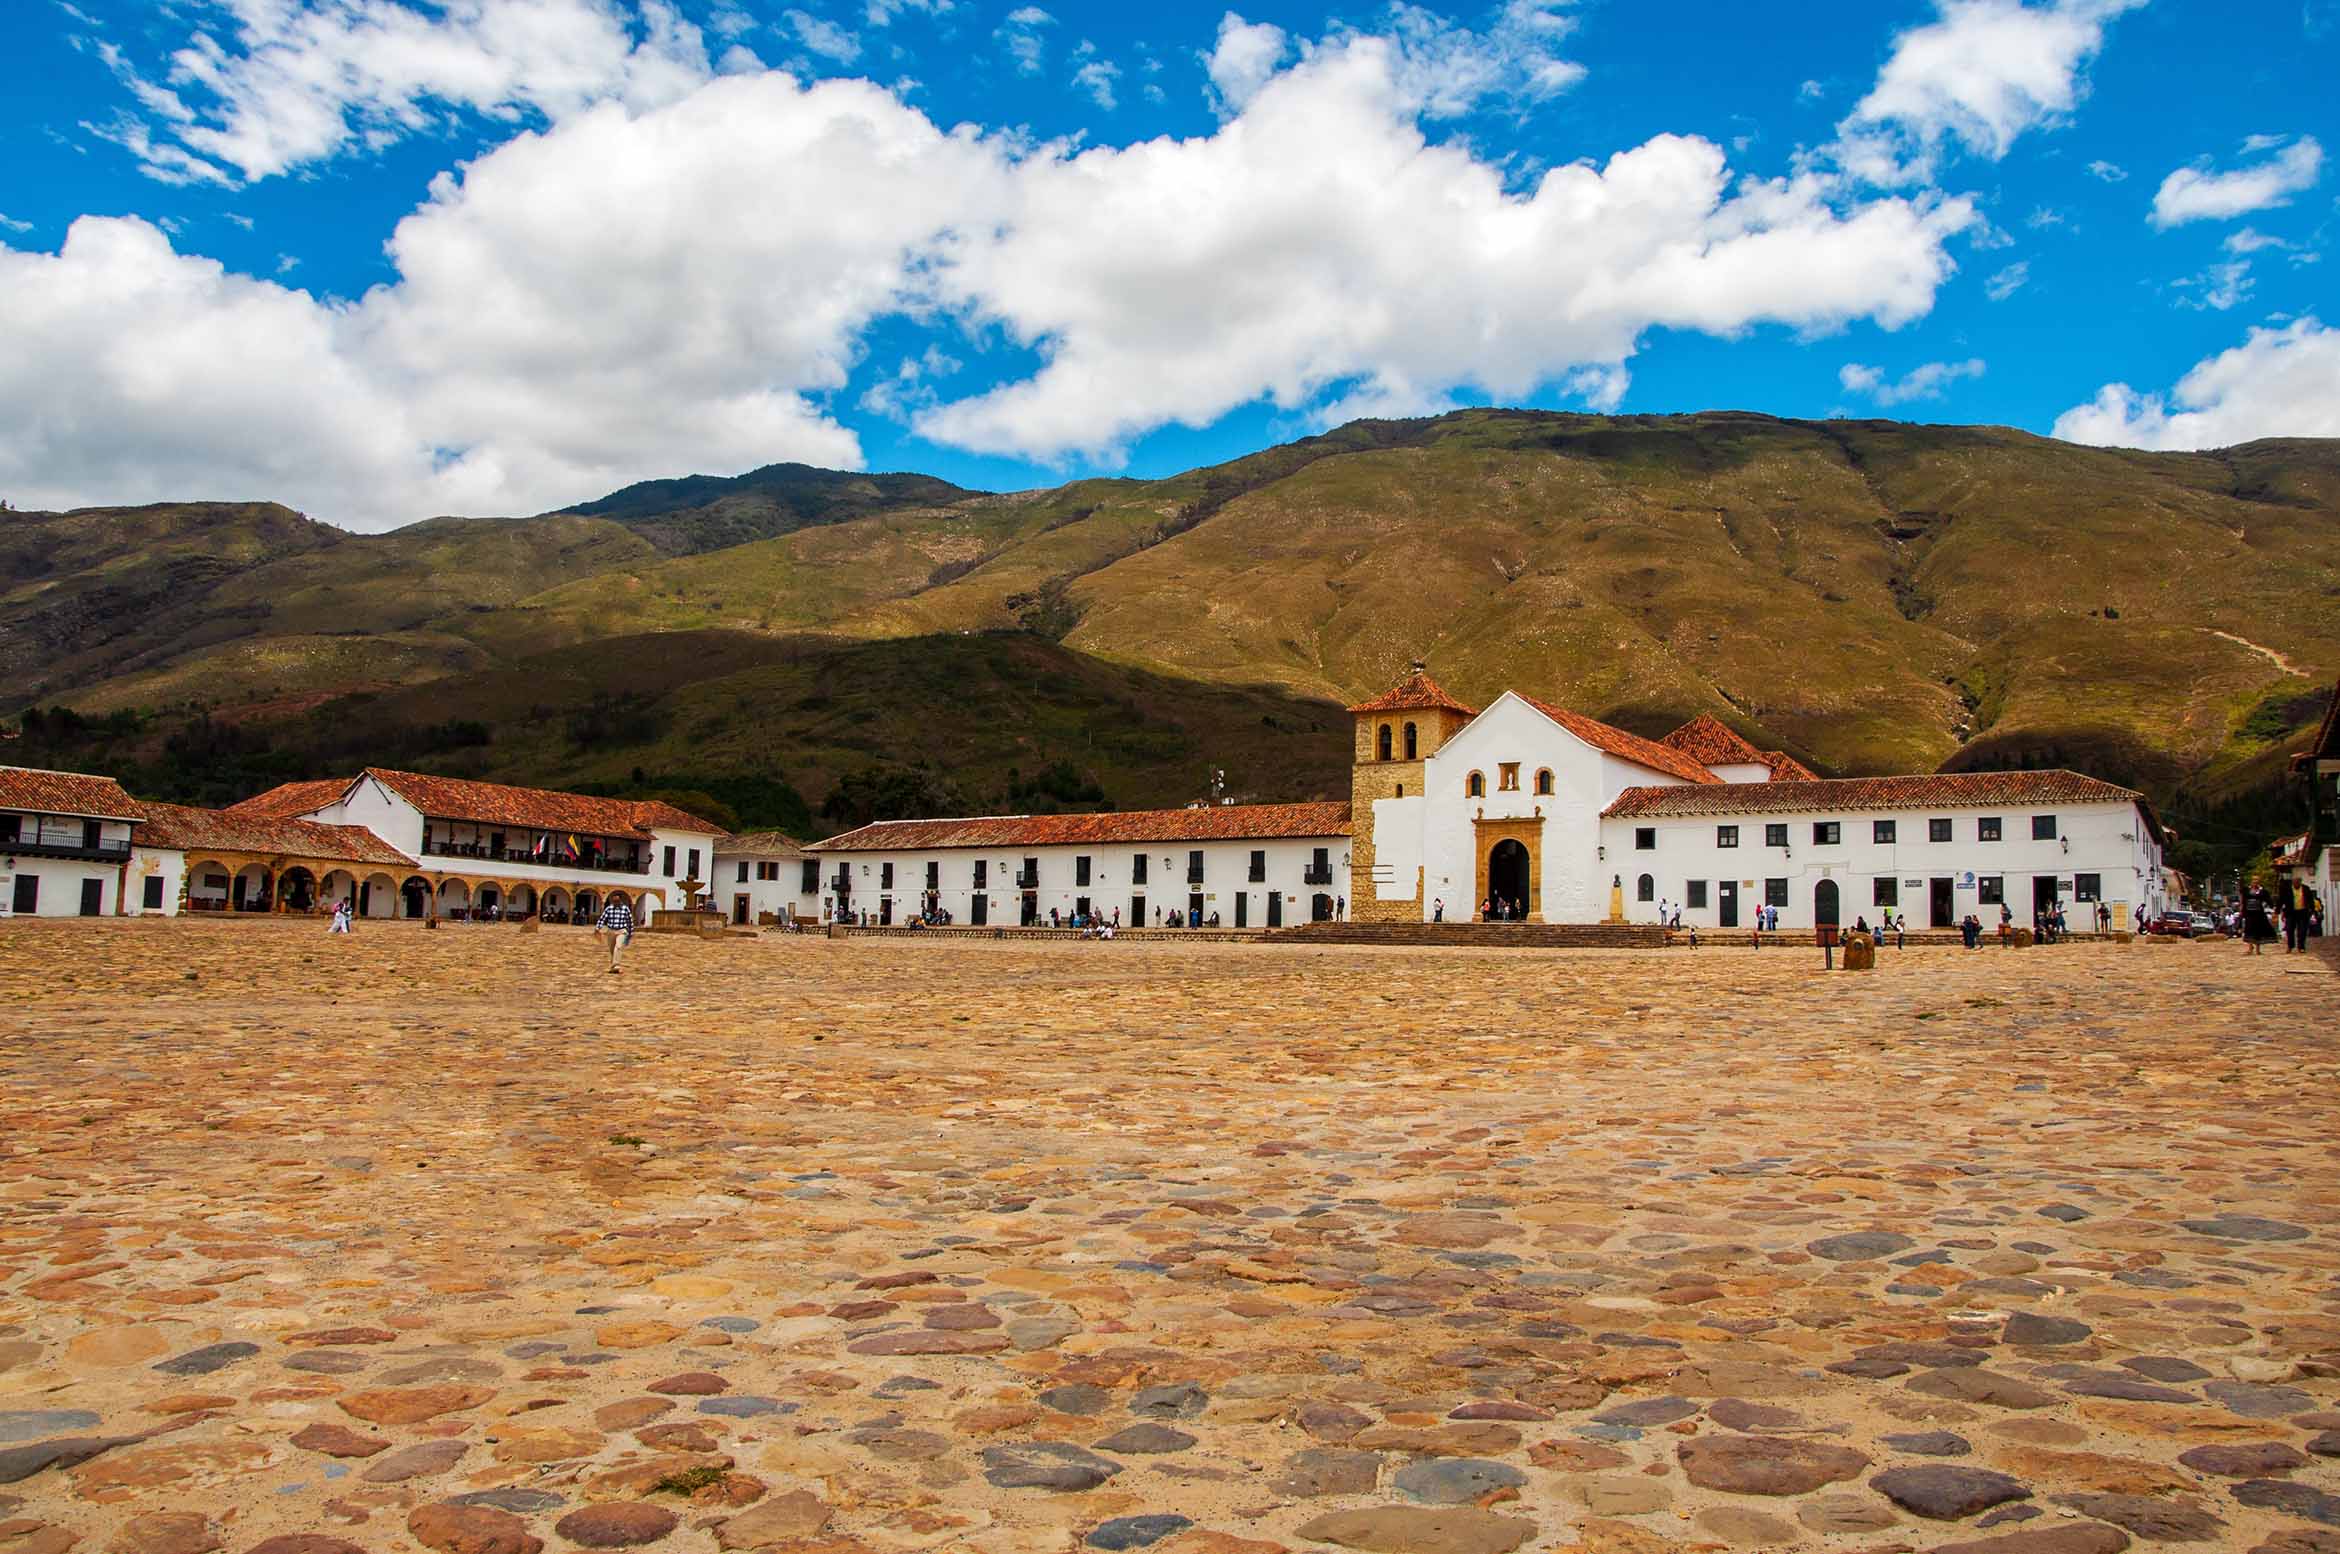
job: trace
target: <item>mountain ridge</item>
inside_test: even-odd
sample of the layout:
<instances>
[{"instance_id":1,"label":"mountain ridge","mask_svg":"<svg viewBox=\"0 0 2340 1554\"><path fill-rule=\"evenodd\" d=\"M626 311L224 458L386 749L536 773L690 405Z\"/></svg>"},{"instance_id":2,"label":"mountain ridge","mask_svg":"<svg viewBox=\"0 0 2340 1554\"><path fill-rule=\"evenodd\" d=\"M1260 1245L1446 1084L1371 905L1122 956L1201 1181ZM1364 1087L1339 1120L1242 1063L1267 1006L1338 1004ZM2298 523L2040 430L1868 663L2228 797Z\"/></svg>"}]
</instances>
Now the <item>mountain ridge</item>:
<instances>
[{"instance_id":1,"label":"mountain ridge","mask_svg":"<svg viewBox=\"0 0 2340 1554\"><path fill-rule=\"evenodd\" d=\"M1425 654L1466 700L1514 686L1648 734L1705 711L1826 771L1854 773L2054 762L2217 803L2267 793L2308 706L2340 669L2340 442L2271 438L2195 455L2083 448L2009 428L1783 419L1746 411L1636 417L1492 409L1407 421L1363 421L1159 480L1089 479L1029 492L978 493L927 477L774 465L742 475L646 482L534 519L427 521L381 535L348 535L268 503L10 514L0 534L0 708L65 704L86 715L197 716L261 725L359 713L339 700L432 684L458 713L468 684L622 640L629 654L685 653L737 638L838 643L829 672L876 684L888 650L939 658L945 641L1032 638L1070 654L1049 671L1098 688L1124 669L1229 698L1229 718L1291 717L1373 693ZM1187 791L1201 752L1162 749L1179 773L1114 763L1115 801ZM574 758L514 734L509 775L554 781ZM855 775L851 744L799 763L814 800ZM915 767L914 739L863 751L870 766ZM778 720L768 761L782 765L800 725ZM996 751L975 785L1008 781ZM955 716L938 697L919 716Z\"/></svg>"}]
</instances>

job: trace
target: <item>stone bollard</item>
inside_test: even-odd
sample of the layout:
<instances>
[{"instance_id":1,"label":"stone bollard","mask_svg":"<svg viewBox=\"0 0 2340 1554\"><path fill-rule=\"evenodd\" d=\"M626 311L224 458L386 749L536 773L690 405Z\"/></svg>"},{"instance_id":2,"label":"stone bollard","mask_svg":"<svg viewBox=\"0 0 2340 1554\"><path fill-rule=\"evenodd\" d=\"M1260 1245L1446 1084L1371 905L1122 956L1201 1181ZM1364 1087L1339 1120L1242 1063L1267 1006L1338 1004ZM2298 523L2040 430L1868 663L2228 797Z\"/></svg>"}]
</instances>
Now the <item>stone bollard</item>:
<instances>
[{"instance_id":1,"label":"stone bollard","mask_svg":"<svg viewBox=\"0 0 2340 1554\"><path fill-rule=\"evenodd\" d=\"M540 929L539 918L532 916L521 920L519 927L522 933L537 933Z\"/></svg>"},{"instance_id":2,"label":"stone bollard","mask_svg":"<svg viewBox=\"0 0 2340 1554\"><path fill-rule=\"evenodd\" d=\"M1845 935L1842 943L1843 953L1843 969L1847 971L1870 971L1875 969L1875 940L1869 935L1858 932L1850 932Z\"/></svg>"},{"instance_id":3,"label":"stone bollard","mask_svg":"<svg viewBox=\"0 0 2340 1554\"><path fill-rule=\"evenodd\" d=\"M2014 929L2009 942L2015 948L2031 947L2035 941L2035 936L2032 930L2028 928L2019 927Z\"/></svg>"}]
</instances>

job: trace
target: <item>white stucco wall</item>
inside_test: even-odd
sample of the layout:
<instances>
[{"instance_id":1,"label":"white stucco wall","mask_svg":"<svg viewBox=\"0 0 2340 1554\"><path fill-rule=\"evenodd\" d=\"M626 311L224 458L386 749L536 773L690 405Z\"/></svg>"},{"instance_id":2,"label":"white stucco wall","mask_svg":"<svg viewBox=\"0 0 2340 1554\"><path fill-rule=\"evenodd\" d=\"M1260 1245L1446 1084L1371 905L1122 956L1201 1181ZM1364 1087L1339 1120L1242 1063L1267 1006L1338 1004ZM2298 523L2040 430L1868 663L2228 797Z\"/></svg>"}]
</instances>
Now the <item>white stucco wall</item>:
<instances>
[{"instance_id":1,"label":"white stucco wall","mask_svg":"<svg viewBox=\"0 0 2340 1554\"><path fill-rule=\"evenodd\" d=\"M1779 911L1782 929L1814 927L1814 896L1822 878L1837 882L1840 923L1880 919L1873 881L1890 878L1913 928L1933 928L1930 880L1953 880L1948 928L1970 911L1995 928L2000 909L1980 902L1980 881L1996 876L2019 925L2032 921L2034 877L2054 877L2071 927L2093 929L2093 905L2078 900L2075 879L2082 872L2099 875L2102 897L2126 923L2138 912L2161 909L2159 855L2133 804L2096 804L1943 810L1804 812L1665 819L1622 817L1602 822L1602 842L1623 880L1629 921L1655 922L1659 902L1639 900L1638 877L1651 875L1656 896L1677 905L1687 902L1690 881L1707 882L1706 905L1682 908L1683 922L1720 927L1722 880L1739 882L1738 927L1749 927L1771 879L1786 880L1788 901ZM2034 814L2054 814L2059 836L2036 841L2031 834ZM1841 841L1833 846L1813 842L1813 826L1825 820L1840 824ZM1994 815L2001 821L2001 841L1977 841L1977 819ZM1951 819L1952 840L1929 842L1929 820ZM1766 825L1787 825L1787 846L1766 845ZM1718 826L1738 827L1737 848L1718 846ZM1895 841L1876 842L1873 822L1893 821ZM1636 829L1654 831L1654 849L1636 848Z\"/></svg>"},{"instance_id":2,"label":"white stucco wall","mask_svg":"<svg viewBox=\"0 0 2340 1554\"><path fill-rule=\"evenodd\" d=\"M807 854L736 853L717 847L712 899L728 920L735 920L735 898L744 895L748 898L747 923L754 924L764 912L782 917L819 918L822 893L818 888L818 859L812 859L816 873L814 890L802 889ZM757 878L758 864L776 864L779 877L769 880ZM747 879L739 878L742 865L747 869Z\"/></svg>"},{"instance_id":3,"label":"white stucco wall","mask_svg":"<svg viewBox=\"0 0 2340 1554\"><path fill-rule=\"evenodd\" d=\"M1426 761L1426 800L1419 812L1424 881L1423 913L1427 919L1442 899L1449 920L1468 917L1477 910L1477 820L1542 820L1542 879L1537 881L1543 922L1596 922L1608 915L1610 865L1600 858L1600 811L1628 786L1673 785L1681 780L1628 762L1590 746L1530 705L1507 692ZM1505 792L1500 785L1503 763L1519 764L1519 789ZM1553 773L1553 794L1536 794L1536 777L1542 769ZM1470 796L1467 781L1474 770L1485 777L1485 796ZM1386 857L1387 845L1377 823L1376 844Z\"/></svg>"},{"instance_id":4,"label":"white stucco wall","mask_svg":"<svg viewBox=\"0 0 2340 1554\"><path fill-rule=\"evenodd\" d=\"M185 875L186 854L175 848L153 848L141 846L134 850L129 876L125 910L128 915L150 915L173 916L178 915L180 894ZM162 882L162 904L151 912L144 908L144 880L158 877Z\"/></svg>"},{"instance_id":5,"label":"white stucco wall","mask_svg":"<svg viewBox=\"0 0 2340 1554\"><path fill-rule=\"evenodd\" d=\"M0 911L13 912L18 878L30 878L36 882L32 915L43 917L70 917L80 915L83 880L100 880L101 889L97 916L116 915L120 864L112 862L15 857L12 864L5 855L0 855Z\"/></svg>"},{"instance_id":6,"label":"white stucco wall","mask_svg":"<svg viewBox=\"0 0 2340 1554\"><path fill-rule=\"evenodd\" d=\"M1148 927L1189 906L1192 895L1201 895L1203 916L1218 912L1223 927L1236 927L1239 909L1249 928L1269 925L1269 894L1281 896L1281 922L1288 927L1309 920L1313 897L1320 893L1339 900L1348 896L1347 837L1217 842L1131 842L1055 845L981 850L964 848L830 853L822 855L823 903L833 911L838 900L830 885L840 867L851 869L850 908L877 916L889 896L894 922L916 913L925 894L926 863L939 862L939 904L961 926L973 922L973 865L978 858L988 863L989 925L1016 926L1021 920L1024 892L1015 881L1026 857L1037 861L1036 909L1043 923L1052 907L1063 917L1075 912L1079 897L1088 896L1093 911L1108 916L1118 907L1124 926L1133 926L1133 896L1145 896ZM1304 880L1319 847L1326 850L1331 883L1317 885ZM1197 848L1204 854L1204 883L1188 884L1188 854ZM1264 880L1250 880L1250 857L1254 849L1264 852ZM1078 858L1091 858L1090 884L1077 884ZM1147 858L1147 882L1133 883L1135 856ZM891 890L883 884L886 863L895 866Z\"/></svg>"}]
</instances>

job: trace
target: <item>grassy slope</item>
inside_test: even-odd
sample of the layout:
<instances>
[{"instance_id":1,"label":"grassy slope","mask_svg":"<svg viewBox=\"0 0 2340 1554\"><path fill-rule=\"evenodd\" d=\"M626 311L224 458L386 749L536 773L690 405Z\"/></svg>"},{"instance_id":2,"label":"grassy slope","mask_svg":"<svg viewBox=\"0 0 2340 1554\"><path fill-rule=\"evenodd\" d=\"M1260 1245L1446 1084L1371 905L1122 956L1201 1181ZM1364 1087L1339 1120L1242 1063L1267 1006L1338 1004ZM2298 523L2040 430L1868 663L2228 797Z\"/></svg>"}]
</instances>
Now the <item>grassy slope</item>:
<instances>
[{"instance_id":1,"label":"grassy slope","mask_svg":"<svg viewBox=\"0 0 2340 1554\"><path fill-rule=\"evenodd\" d=\"M1273 800L1345 796L1347 721L1337 706L1268 690L1202 684L1092 659L1024 633L981 633L909 640L863 641L693 630L616 639L408 688L361 694L266 726L277 747L300 753L305 770L337 771L393 745L436 770L519 782L622 782L635 767L655 772L765 773L782 776L817 804L840 776L874 766L931 765L976 805L1001 805L1011 771L1028 776L1064 758L1095 779L1117 807L1183 803L1203 792L1208 767L1223 766L1242 795ZM636 721L619 740L580 743L577 716L598 700L622 699ZM455 710L496 730L489 745L430 747L429 734Z\"/></svg>"},{"instance_id":2,"label":"grassy slope","mask_svg":"<svg viewBox=\"0 0 2340 1554\"><path fill-rule=\"evenodd\" d=\"M1157 677L1229 687L1276 684L1313 705L1379 689L1421 652L1466 697L1514 686L1653 732L1702 709L1839 771L2060 759L2171 788L2192 777L2221 794L2259 785L2292 727L2264 712L2340 671L2340 444L2289 440L2196 456L2080 449L2001 429L1786 422L1740 414L1625 419L1473 410L1424 422L1366 423L1163 481L1084 481L1053 490L866 512L916 494L835 480L843 506L823 510L795 476L784 495L793 532L705 554L664 555L638 532L732 521L770 494L717 481L621 492L621 516L427 524L386 537L343 537L275 509L195 540L109 517L81 556L60 548L53 571L168 567L173 549L229 571L100 655L54 661L51 681L92 711L193 696L287 708L325 692L451 675L445 706L483 694L484 674L614 685L621 674L598 640L671 631L898 639L1012 627ZM677 685L659 691L697 748L721 762L770 759L758 697L792 694L785 664L716 671L676 645L677 662L707 688L701 708ZM900 743L807 725L813 763L890 759ZM1058 731L1074 741L1121 715L1090 665L1073 684L1104 699ZM918 696L881 654L852 678ZM899 651L911 664L957 661L923 642ZM0 597L0 649L21 626ZM572 759L539 742L532 766Z\"/></svg>"}]
</instances>

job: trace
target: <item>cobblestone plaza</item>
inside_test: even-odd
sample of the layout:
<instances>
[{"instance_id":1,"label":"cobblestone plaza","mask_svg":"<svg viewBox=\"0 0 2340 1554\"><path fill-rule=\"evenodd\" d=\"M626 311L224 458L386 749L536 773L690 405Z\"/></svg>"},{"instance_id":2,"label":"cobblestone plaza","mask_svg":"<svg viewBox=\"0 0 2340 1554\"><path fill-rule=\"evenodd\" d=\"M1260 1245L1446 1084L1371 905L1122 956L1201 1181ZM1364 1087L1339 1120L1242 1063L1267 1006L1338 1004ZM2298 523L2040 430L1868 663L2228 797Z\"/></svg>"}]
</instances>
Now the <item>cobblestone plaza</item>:
<instances>
[{"instance_id":1,"label":"cobblestone plaza","mask_svg":"<svg viewBox=\"0 0 2340 1554\"><path fill-rule=\"evenodd\" d=\"M344 940L302 922L16 922L0 942L0 1552L674 1549L866 1554L1152 1548L1174 1554L1780 1549L2102 1554L2139 1544L2291 1554L2340 1551L2340 980L2329 957L2248 956L2225 942L1882 952L1874 974L1823 974L1817 949L1555 952L644 936L612 978L582 931L368 924Z\"/></svg>"}]
</instances>

